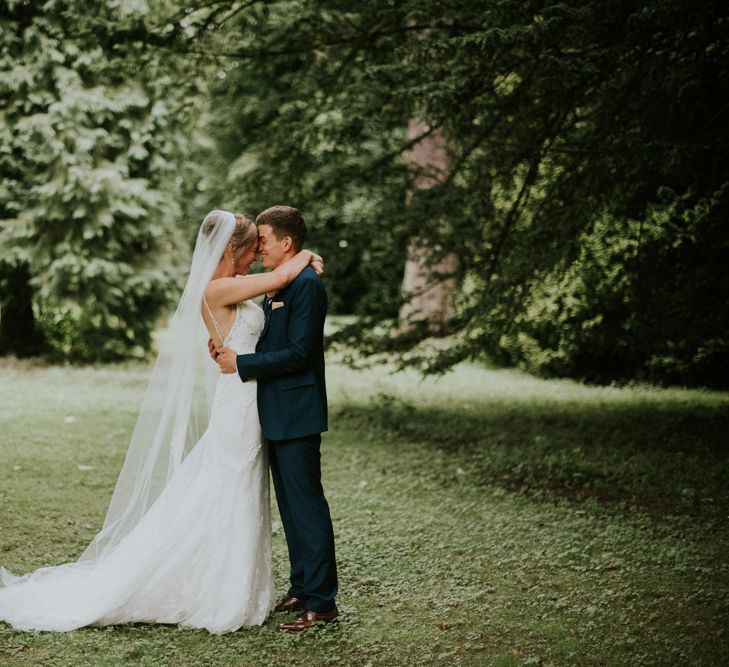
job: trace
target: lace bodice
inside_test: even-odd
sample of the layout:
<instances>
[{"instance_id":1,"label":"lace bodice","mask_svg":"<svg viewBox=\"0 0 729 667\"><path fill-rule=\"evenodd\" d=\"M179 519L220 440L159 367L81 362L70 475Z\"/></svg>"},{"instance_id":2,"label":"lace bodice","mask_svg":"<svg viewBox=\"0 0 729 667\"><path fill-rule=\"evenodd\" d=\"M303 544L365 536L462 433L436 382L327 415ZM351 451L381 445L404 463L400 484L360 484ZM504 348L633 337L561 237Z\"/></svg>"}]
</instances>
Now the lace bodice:
<instances>
[{"instance_id":1,"label":"lace bodice","mask_svg":"<svg viewBox=\"0 0 729 667\"><path fill-rule=\"evenodd\" d=\"M249 300L238 304L236 308L236 316L229 332L225 338L225 345L234 350L239 354L254 352L264 324L264 314L262 309L255 303Z\"/></svg>"}]
</instances>

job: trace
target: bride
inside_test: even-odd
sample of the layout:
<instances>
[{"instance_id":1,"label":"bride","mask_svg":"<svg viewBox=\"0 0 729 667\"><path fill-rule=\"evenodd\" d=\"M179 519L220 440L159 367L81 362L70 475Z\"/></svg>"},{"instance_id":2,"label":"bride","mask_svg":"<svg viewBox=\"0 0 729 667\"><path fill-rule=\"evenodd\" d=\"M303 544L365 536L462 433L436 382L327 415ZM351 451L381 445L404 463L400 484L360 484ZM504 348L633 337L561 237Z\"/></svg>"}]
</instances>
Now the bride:
<instances>
[{"instance_id":1,"label":"bride","mask_svg":"<svg viewBox=\"0 0 729 667\"><path fill-rule=\"evenodd\" d=\"M322 259L305 249L272 272L243 277L256 257L258 243L255 222L244 216L216 210L206 215L198 234L188 280L155 364L124 463L102 529L76 562L40 569L18 578L0 566L0 619L21 630L68 631L82 626L142 622L168 623L204 629L217 634L264 623L276 602L272 576L268 464L257 413L255 382L241 382L236 375L222 375L207 355L207 337L240 353L253 352L263 324L263 310L249 299L284 287L310 264L321 273Z\"/></svg>"}]
</instances>

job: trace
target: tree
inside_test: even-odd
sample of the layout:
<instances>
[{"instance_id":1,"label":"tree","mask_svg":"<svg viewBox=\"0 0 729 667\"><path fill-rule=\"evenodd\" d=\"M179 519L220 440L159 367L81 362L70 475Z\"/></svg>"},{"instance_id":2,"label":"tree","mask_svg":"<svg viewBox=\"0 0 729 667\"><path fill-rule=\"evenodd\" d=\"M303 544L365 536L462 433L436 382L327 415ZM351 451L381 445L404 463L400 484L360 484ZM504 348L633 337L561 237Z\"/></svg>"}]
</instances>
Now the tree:
<instances>
[{"instance_id":1,"label":"tree","mask_svg":"<svg viewBox=\"0 0 729 667\"><path fill-rule=\"evenodd\" d=\"M6 57L23 55L20 35L32 23L56 37L79 23L85 35L63 43L89 48L92 34L103 57L94 67L63 54L67 70L83 70L81 89L138 84L149 104L110 113L107 125L141 121L172 88L157 85L161 66L178 85L202 84L202 93L189 96L195 109L203 109L213 143L195 150L195 164L184 170L185 209L195 220L210 206L229 206L253 212L278 201L301 206L314 228L311 242L327 256L333 309L363 316L338 336L365 354L395 350L400 361L434 372L485 354L540 371L606 380L634 378L716 384L729 357L727 298L729 286L715 275L729 258L725 220L729 158L727 152L729 57L724 3L607 1L567 2L366 0L357 4L340 0L208 0L179 5L171 0L156 2L154 16L94 4L81 15L64 2L50 2L55 18L32 16L28 5L10 5L15 38L3 46ZM5 156L0 206L13 225L3 224L13 250L3 253L1 274L27 286L22 271L30 276L36 304L44 298L27 252L41 230L44 174L51 173L25 137ZM458 257L453 314L437 329L447 344L432 344L432 326L398 327L397 316L403 305L401 282L410 239L418 238L435 265L450 254ZM10 70L18 94L4 93L14 123L59 98L57 81L45 103L17 70ZM448 144L448 165L431 188L413 187L433 175L432 165L409 163L404 156L436 134ZM160 192L159 206L168 205L162 176L141 158L129 157L129 183L140 166L146 192ZM169 154L170 117L166 114L145 146L150 157ZM31 158L32 188L17 187L20 159ZM39 80L53 80L55 64L38 65ZM410 118L423 124L422 132L407 135ZM70 122L73 127L92 127L81 115ZM138 210L151 211L157 203L142 200ZM40 217L18 215L20 209L41 211ZM115 43L131 47L122 59ZM15 307L25 292L13 290Z\"/></svg>"},{"instance_id":2,"label":"tree","mask_svg":"<svg viewBox=\"0 0 729 667\"><path fill-rule=\"evenodd\" d=\"M727 362L726 284L703 282L677 294L683 300L702 291L710 317L673 319L674 327L657 327L676 294L645 275L659 276L677 235L671 229L699 212L707 218L695 226L695 250L684 255L688 274L707 276L696 263L711 254L711 271L729 259L722 216L729 177L727 150L727 18L722 3L593 1L552 3L505 0L477 3L448 0L430 3L371 0L354 5L333 0L304 2L236 3L232 18L195 47L219 54L226 84L217 90L219 139L227 152L229 179L249 207L284 199L302 206L322 227L321 248L338 261L337 240L347 242L341 275L343 291L354 281L358 289L356 311L370 315L370 327L354 326L341 334L365 352L399 350L423 368L436 371L486 352L509 361L529 361L554 342L528 319L547 286L575 273L575 263L592 272L607 258L588 254L617 233L633 233L638 261L621 261L627 283L618 275L609 290L617 295L628 282L636 296L595 304L560 320L568 338L588 326L594 310L620 322L594 351L606 364L584 364L582 353L550 371L607 379L635 377L684 382L688 376L670 370L692 364L696 355L711 355L714 365ZM393 275L402 271L408 239L416 235L460 259L455 313L443 331L450 343L434 350L416 346L429 332L424 326L417 335L383 327L382 317L393 317L401 304L399 290L392 289ZM401 154L420 139L405 136L410 117L417 119L446 137L450 151L449 170L438 185L406 197L419 173L408 172ZM650 313L656 319L643 322L657 334L647 341L631 323ZM513 345L521 330L532 338L532 347ZM670 349L675 357L671 363L655 363ZM691 382L715 381L700 373ZM664 305L637 312L643 303ZM633 350L628 359L615 352Z\"/></svg>"},{"instance_id":3,"label":"tree","mask_svg":"<svg viewBox=\"0 0 729 667\"><path fill-rule=\"evenodd\" d=\"M402 330L412 327L415 322L425 322L431 333L437 333L439 329L450 317L452 309L452 296L456 286L453 276L457 273L457 258L452 255L436 259L436 253L428 252L428 245L426 240L419 236L411 239L409 243L402 288L404 301L399 313L399 323ZM416 171L431 171L432 175L421 175L414 181L413 186L418 189L426 189L438 185L448 172L448 152L445 140L440 132L435 132L421 140L405 153L406 162L414 167ZM408 137L412 138L428 131L428 127L411 118L408 125Z\"/></svg>"},{"instance_id":4,"label":"tree","mask_svg":"<svg viewBox=\"0 0 729 667\"><path fill-rule=\"evenodd\" d=\"M103 28L129 31L144 18L144 5L138 5L138 14L125 12L123 3L78 3L56 0L40 5L10 1L3 13L0 46L0 146L0 309L0 353L49 351L76 360L112 360L146 353L156 318L177 277L172 268L174 251L180 244L174 225L178 214L173 191L174 159L179 153L175 82L149 51L137 49L134 42L120 43Z\"/></svg>"}]
</instances>

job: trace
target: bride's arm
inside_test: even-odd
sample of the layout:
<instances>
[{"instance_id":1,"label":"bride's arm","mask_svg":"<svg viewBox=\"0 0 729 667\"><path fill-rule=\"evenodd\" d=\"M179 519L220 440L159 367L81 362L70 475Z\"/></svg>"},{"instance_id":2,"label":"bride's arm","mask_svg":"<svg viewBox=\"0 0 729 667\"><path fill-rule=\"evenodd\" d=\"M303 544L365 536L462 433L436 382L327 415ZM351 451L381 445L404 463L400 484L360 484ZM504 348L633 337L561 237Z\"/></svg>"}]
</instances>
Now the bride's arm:
<instances>
[{"instance_id":1,"label":"bride's arm","mask_svg":"<svg viewBox=\"0 0 729 667\"><path fill-rule=\"evenodd\" d=\"M321 262L321 257L307 250L303 250L287 260L274 270L269 272L233 278L221 278L211 281L206 288L205 293L206 298L211 305L222 306L232 305L263 294L278 291L293 281L310 263Z\"/></svg>"}]
</instances>

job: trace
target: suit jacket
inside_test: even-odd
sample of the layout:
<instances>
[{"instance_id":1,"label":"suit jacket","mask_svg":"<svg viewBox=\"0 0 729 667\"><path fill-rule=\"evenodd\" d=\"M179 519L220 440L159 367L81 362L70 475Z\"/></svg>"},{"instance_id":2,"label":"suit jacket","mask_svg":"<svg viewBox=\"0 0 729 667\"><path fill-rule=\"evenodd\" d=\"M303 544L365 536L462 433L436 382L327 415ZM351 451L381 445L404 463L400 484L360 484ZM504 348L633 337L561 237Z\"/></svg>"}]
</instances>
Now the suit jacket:
<instances>
[{"instance_id":1,"label":"suit jacket","mask_svg":"<svg viewBox=\"0 0 729 667\"><path fill-rule=\"evenodd\" d=\"M327 409L323 341L323 330L327 307L327 295L322 281L311 267L307 267L290 284L271 299L265 298L264 305L265 323L254 353L237 355L237 370L242 381L256 378L259 417L263 433L269 440L287 440L320 433L327 430ZM274 309L272 304L284 304Z\"/></svg>"}]
</instances>

